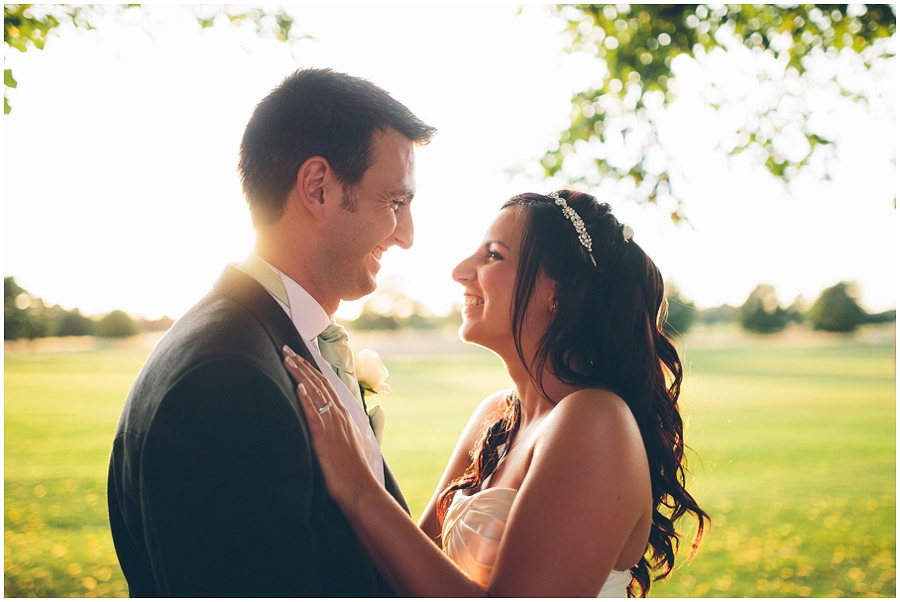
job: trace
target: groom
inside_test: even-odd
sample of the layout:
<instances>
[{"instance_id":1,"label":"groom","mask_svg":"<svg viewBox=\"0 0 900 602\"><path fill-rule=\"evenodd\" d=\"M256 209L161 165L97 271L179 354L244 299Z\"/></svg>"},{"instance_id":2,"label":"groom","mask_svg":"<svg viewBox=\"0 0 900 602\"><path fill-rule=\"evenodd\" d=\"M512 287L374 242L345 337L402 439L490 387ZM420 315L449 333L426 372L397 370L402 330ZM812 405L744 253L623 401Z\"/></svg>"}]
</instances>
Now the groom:
<instances>
[{"instance_id":1,"label":"groom","mask_svg":"<svg viewBox=\"0 0 900 602\"><path fill-rule=\"evenodd\" d=\"M228 266L211 291L176 323L152 353L129 394L116 433L109 470L108 496L112 538L132 596L236 596L351 597L391 595L388 587L327 492L291 382L282 365L282 346L289 345L329 377L358 424L373 472L405 509L405 502L379 450L360 401L351 366L333 366L333 344L342 334L332 318L342 299L354 300L373 291L381 257L392 245L405 249L413 244L414 146L428 143L435 132L384 91L365 80L320 68L294 72L259 103L246 127L241 146L239 171L256 234L254 252L240 264Z\"/></svg>"}]
</instances>

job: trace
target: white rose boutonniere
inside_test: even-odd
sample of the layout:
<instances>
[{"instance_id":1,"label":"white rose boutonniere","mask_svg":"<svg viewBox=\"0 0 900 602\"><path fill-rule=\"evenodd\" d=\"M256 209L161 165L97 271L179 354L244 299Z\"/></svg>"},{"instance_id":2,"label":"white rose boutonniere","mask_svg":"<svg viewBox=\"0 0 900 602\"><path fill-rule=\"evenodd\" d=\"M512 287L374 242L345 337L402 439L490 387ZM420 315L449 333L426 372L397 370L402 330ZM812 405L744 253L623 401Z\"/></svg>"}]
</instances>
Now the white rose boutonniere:
<instances>
[{"instance_id":1,"label":"white rose boutonniere","mask_svg":"<svg viewBox=\"0 0 900 602\"><path fill-rule=\"evenodd\" d=\"M369 349L364 349L357 352L356 363L356 376L364 396L367 392L375 395L383 392L392 393L391 387L385 382L389 374L377 352ZM368 407L368 415L379 447L382 443L386 420L386 414L384 408L377 404Z\"/></svg>"},{"instance_id":2,"label":"white rose boutonniere","mask_svg":"<svg viewBox=\"0 0 900 602\"><path fill-rule=\"evenodd\" d=\"M385 391L390 393L393 389L385 382L389 374L387 369L382 362L378 353L369 349L364 349L357 352L356 365L356 374L358 382L363 389L373 394L377 394Z\"/></svg>"}]
</instances>

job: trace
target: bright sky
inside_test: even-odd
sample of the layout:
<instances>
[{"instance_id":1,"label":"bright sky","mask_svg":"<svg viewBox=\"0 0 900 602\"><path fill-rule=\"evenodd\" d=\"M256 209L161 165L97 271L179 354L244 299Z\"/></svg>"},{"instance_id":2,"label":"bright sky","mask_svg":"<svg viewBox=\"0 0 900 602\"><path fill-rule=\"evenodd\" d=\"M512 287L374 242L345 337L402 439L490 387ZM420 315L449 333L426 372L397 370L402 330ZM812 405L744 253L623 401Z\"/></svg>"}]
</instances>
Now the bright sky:
<instances>
[{"instance_id":1,"label":"bright sky","mask_svg":"<svg viewBox=\"0 0 900 602\"><path fill-rule=\"evenodd\" d=\"M537 179L537 161L567 123L570 94L597 76L591 60L563 54L562 25L539 6L476 6L301 6L294 8L297 29L314 37L289 47L224 25L200 32L189 12L176 6L152 6L149 23L103 21L92 31L66 29L42 51L7 52L6 67L12 68L20 86L9 95L14 111L4 117L4 273L47 302L91 314L120 309L145 317L178 316L210 288L226 263L241 259L251 248L253 233L235 169L240 136L254 105L287 74L300 66L325 66L371 79L441 131L431 145L418 151L415 246L386 253L380 278L400 282L407 294L444 314L461 296L461 287L449 279L452 268L475 248L501 202L519 191L548 192L566 183ZM811 178L794 187L793 195L745 161L727 161L715 148L718 133L730 117L700 109L700 83L715 73L725 90L746 86L740 66L711 62L705 72L686 62L678 72L682 95L663 126L690 185L686 209L694 227L672 225L665 211L606 196L618 218L634 227L635 238L686 297L701 306L740 305L758 283L774 284L784 305L801 294L811 303L822 289L845 279L859 282L864 306L876 312L896 306L895 115L893 110L874 115L857 108L830 115L842 143L830 183ZM896 73L891 67L878 83L895 106ZM361 305L349 303L338 315L353 317ZM527 172L510 179L508 168L523 167Z\"/></svg>"}]
</instances>

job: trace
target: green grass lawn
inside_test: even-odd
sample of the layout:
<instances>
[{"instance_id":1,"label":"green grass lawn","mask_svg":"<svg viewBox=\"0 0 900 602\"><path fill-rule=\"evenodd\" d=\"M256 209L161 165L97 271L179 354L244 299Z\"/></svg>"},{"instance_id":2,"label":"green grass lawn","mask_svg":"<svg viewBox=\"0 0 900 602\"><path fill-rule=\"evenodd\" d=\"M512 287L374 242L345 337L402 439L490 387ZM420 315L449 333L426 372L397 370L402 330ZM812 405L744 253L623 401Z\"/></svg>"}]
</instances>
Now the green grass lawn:
<instances>
[{"instance_id":1,"label":"green grass lawn","mask_svg":"<svg viewBox=\"0 0 900 602\"><path fill-rule=\"evenodd\" d=\"M672 579L652 587L654 597L896 596L896 418L895 341L892 327L877 341L870 333L856 337L770 338L688 336L684 343L687 371L683 399L693 492L714 521L708 537L693 562L684 564L687 542ZM126 596L127 592L108 531L105 488L107 460L115 426L126 392L150 349L130 345L108 345L85 351L7 350L5 357L5 596L10 597ZM386 342L382 355L390 370L394 393L376 398L389 412L384 452L399 479L415 516L422 510L469 413L484 396L508 383L500 362L479 348L449 355L390 351Z\"/></svg>"}]
</instances>

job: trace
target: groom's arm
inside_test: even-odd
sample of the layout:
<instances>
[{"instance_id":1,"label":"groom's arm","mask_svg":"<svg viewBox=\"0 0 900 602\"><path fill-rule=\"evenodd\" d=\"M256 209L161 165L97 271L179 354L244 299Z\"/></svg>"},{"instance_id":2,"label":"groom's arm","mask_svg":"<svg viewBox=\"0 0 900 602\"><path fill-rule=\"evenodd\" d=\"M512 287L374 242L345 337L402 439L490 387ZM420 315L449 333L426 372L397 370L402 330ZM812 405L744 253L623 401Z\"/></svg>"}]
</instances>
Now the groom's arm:
<instances>
[{"instance_id":1,"label":"groom's arm","mask_svg":"<svg viewBox=\"0 0 900 602\"><path fill-rule=\"evenodd\" d=\"M211 363L190 372L167 394L154 417L142 454L140 491L147 548L161 596L313 596L321 593L316 537L310 523L314 482L313 467L306 429L275 382L253 368L236 360Z\"/></svg>"}]
</instances>

